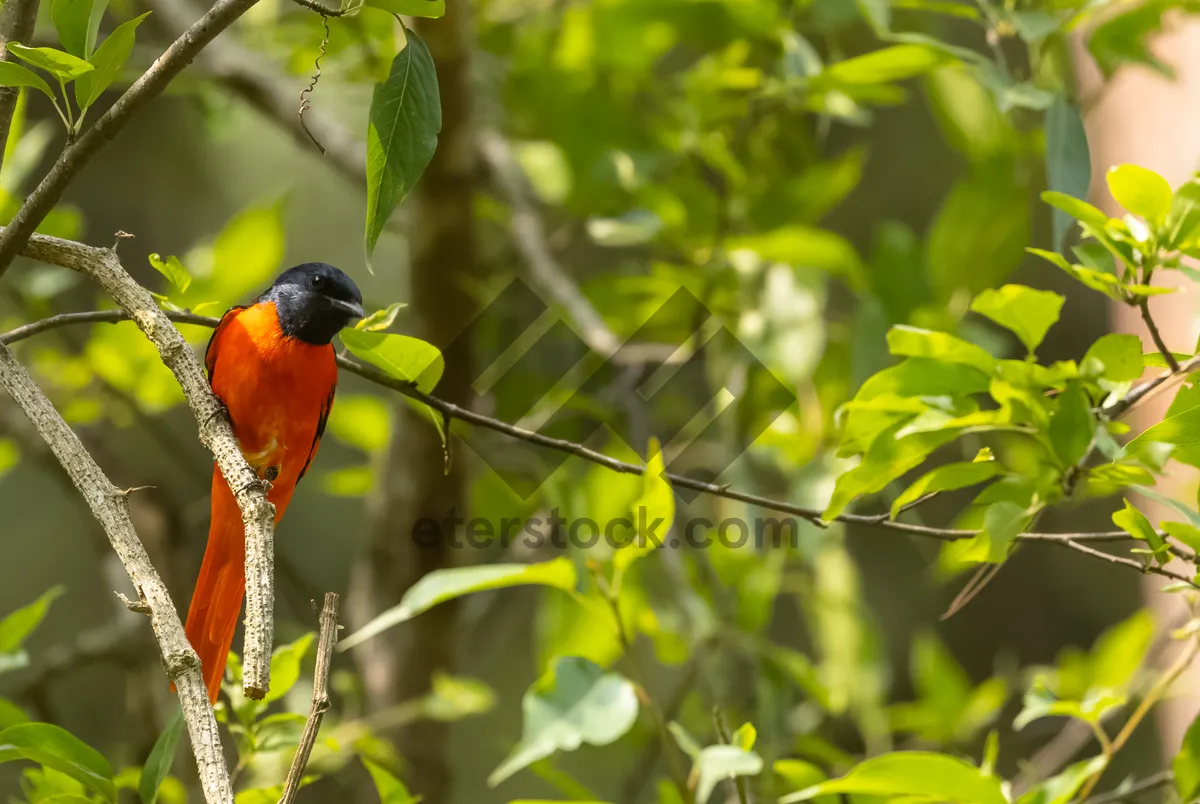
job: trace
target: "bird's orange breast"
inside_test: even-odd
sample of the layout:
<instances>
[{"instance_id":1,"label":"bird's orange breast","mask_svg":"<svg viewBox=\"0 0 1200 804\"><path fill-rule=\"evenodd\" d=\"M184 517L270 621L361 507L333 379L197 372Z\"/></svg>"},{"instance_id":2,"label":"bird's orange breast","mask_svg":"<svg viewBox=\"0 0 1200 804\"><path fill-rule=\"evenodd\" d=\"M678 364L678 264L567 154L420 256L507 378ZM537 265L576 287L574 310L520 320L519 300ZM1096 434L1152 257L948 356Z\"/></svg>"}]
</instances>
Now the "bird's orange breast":
<instances>
[{"instance_id":1,"label":"bird's orange breast","mask_svg":"<svg viewBox=\"0 0 1200 804\"><path fill-rule=\"evenodd\" d=\"M274 302L262 302L239 311L216 332L210 371L214 391L228 409L236 438L247 460L261 477L271 474L267 469L274 466L276 474L268 498L276 507L276 519L282 516L302 472L316 449L319 423L323 421L338 379L333 345L315 345L282 335Z\"/></svg>"}]
</instances>

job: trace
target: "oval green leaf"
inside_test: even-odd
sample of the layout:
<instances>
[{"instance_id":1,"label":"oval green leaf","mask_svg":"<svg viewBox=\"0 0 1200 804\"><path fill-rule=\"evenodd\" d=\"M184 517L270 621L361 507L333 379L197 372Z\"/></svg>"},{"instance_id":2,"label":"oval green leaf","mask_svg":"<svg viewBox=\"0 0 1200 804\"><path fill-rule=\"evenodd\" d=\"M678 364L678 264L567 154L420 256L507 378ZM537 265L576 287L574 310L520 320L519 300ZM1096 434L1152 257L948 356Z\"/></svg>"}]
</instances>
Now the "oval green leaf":
<instances>
[{"instance_id":1,"label":"oval green leaf","mask_svg":"<svg viewBox=\"0 0 1200 804\"><path fill-rule=\"evenodd\" d=\"M369 261L379 237L390 216L419 179L435 152L442 121L439 89L433 60L425 44L415 32L407 31L407 46L394 58L388 78L375 86L369 113L367 172L366 256Z\"/></svg>"},{"instance_id":2,"label":"oval green leaf","mask_svg":"<svg viewBox=\"0 0 1200 804\"><path fill-rule=\"evenodd\" d=\"M559 657L542 678L529 688L523 699L524 720L521 740L487 780L490 787L494 787L519 770L558 751L574 751L584 743L599 746L608 745L624 735L635 723L639 708L637 693L632 683L617 673L607 672L590 661L577 657Z\"/></svg>"},{"instance_id":3,"label":"oval green leaf","mask_svg":"<svg viewBox=\"0 0 1200 804\"><path fill-rule=\"evenodd\" d=\"M15 63L6 61L0 61L0 86L13 87L31 87L37 89L53 100L54 95L48 83L38 75L27 68Z\"/></svg>"},{"instance_id":4,"label":"oval green leaf","mask_svg":"<svg viewBox=\"0 0 1200 804\"><path fill-rule=\"evenodd\" d=\"M115 802L117 797L111 766L102 755L62 728L46 723L25 723L9 727L0 732L0 763L22 759L35 762L70 776L102 796L106 801Z\"/></svg>"},{"instance_id":5,"label":"oval green leaf","mask_svg":"<svg viewBox=\"0 0 1200 804\"><path fill-rule=\"evenodd\" d=\"M52 48L44 47L31 48L17 43L10 43L7 47L9 52L32 66L45 70L63 82L69 82L94 69L92 64L69 53Z\"/></svg>"},{"instance_id":6,"label":"oval green leaf","mask_svg":"<svg viewBox=\"0 0 1200 804\"><path fill-rule=\"evenodd\" d=\"M1172 201L1172 192L1169 184L1162 176L1148 169L1132 164L1123 164L1110 169L1106 177L1110 191L1117 202L1128 211L1143 218L1152 225L1157 226L1163 223L1170 209Z\"/></svg>"}]
</instances>

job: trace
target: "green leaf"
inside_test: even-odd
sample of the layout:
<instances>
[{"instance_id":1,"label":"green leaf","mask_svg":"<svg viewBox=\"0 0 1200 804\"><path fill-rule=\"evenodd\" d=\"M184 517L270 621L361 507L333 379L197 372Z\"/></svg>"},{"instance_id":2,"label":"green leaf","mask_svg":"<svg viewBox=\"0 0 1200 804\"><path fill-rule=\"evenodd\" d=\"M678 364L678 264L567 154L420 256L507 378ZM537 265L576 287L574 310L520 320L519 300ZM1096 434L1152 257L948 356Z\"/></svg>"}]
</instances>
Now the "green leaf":
<instances>
[{"instance_id":1,"label":"green leaf","mask_svg":"<svg viewBox=\"0 0 1200 804\"><path fill-rule=\"evenodd\" d=\"M27 68L12 62L5 61L0 63L0 86L11 87L31 87L39 90L52 100L56 99L54 94L45 80Z\"/></svg>"},{"instance_id":2,"label":"green leaf","mask_svg":"<svg viewBox=\"0 0 1200 804\"><path fill-rule=\"evenodd\" d=\"M757 729L750 723L744 723L731 735L730 744L746 751L752 750L755 744L757 737Z\"/></svg>"},{"instance_id":3,"label":"green leaf","mask_svg":"<svg viewBox=\"0 0 1200 804\"><path fill-rule=\"evenodd\" d=\"M1089 691L1083 701L1067 699L1059 699L1042 685L1036 684L1025 694L1022 710L1014 720L1013 726L1018 732L1033 721L1048 717L1068 717L1094 724L1099 724L1109 711L1124 704L1128 700L1124 694L1107 688L1097 688Z\"/></svg>"},{"instance_id":4,"label":"green leaf","mask_svg":"<svg viewBox=\"0 0 1200 804\"><path fill-rule=\"evenodd\" d=\"M8 727L0 732L0 763L22 759L36 762L65 774L80 782L103 797L106 801L115 802L117 797L112 768L102 755L62 728L46 723L24 723Z\"/></svg>"},{"instance_id":5,"label":"green leaf","mask_svg":"<svg viewBox=\"0 0 1200 804\"><path fill-rule=\"evenodd\" d=\"M590 661L575 657L560 657L551 667L526 693L523 700L524 719L521 740L488 778L488 786L494 787L522 768L557 751L574 751L584 743L599 746L608 745L626 733L636 721L639 707L637 694L632 683L616 673L608 673Z\"/></svg>"},{"instance_id":6,"label":"green leaf","mask_svg":"<svg viewBox=\"0 0 1200 804\"><path fill-rule=\"evenodd\" d=\"M1027 525L1030 518L1025 508L1019 504L1006 500L1001 500L990 505L985 512L982 531L971 540L973 549L968 551L962 556L962 560L992 563L1002 563L1007 557L1014 542Z\"/></svg>"},{"instance_id":7,"label":"green leaf","mask_svg":"<svg viewBox=\"0 0 1200 804\"><path fill-rule=\"evenodd\" d=\"M920 432L900 438L895 437L903 424L897 424L876 437L859 465L838 477L833 494L821 518L827 522L832 521L843 512L852 501L864 495L880 491L897 478L919 465L933 451L957 436L957 429L940 431Z\"/></svg>"},{"instance_id":8,"label":"green leaf","mask_svg":"<svg viewBox=\"0 0 1200 804\"><path fill-rule=\"evenodd\" d=\"M824 794L841 793L883 796L887 797L914 796L929 800L959 804L1003 804L1007 802L998 779L985 775L977 768L955 757L927 752L899 751L870 758L857 765L841 778L827 781L779 799L779 804L795 804Z\"/></svg>"},{"instance_id":9,"label":"green leaf","mask_svg":"<svg viewBox=\"0 0 1200 804\"><path fill-rule=\"evenodd\" d=\"M1061 295L1047 291L1039 291L1020 285L1009 284L997 289L989 289L976 296L969 306L972 310L1013 331L1026 347L1030 355L1034 352L1051 326L1057 321L1064 299Z\"/></svg>"},{"instance_id":10,"label":"green leaf","mask_svg":"<svg viewBox=\"0 0 1200 804\"><path fill-rule=\"evenodd\" d=\"M76 82L75 89L77 103L81 109L88 109L116 79L129 58L135 43L136 29L151 12L147 12L118 26L88 59L95 69L79 77Z\"/></svg>"},{"instance_id":11,"label":"green leaf","mask_svg":"<svg viewBox=\"0 0 1200 804\"><path fill-rule=\"evenodd\" d=\"M1087 351L1084 358L1084 364L1090 359L1095 359L1103 366L1101 374L1105 379L1114 382L1127 382L1141 378L1145 365L1140 337L1129 334L1110 333L1099 338Z\"/></svg>"},{"instance_id":12,"label":"green leaf","mask_svg":"<svg viewBox=\"0 0 1200 804\"><path fill-rule=\"evenodd\" d=\"M665 472L662 450L657 438L651 437L648 447L648 458L645 472L642 476L641 493L631 507L631 516L637 533L633 542L617 549L614 554L614 572L613 587L619 592L622 577L630 565L665 542L675 520L675 498L670 484L663 476Z\"/></svg>"},{"instance_id":13,"label":"green leaf","mask_svg":"<svg viewBox=\"0 0 1200 804\"><path fill-rule=\"evenodd\" d=\"M968 365L951 363L929 358L910 357L897 365L879 372L866 380L855 395L855 402L866 402L890 395L901 397L964 396L987 392L990 380L987 375Z\"/></svg>"},{"instance_id":14,"label":"green leaf","mask_svg":"<svg viewBox=\"0 0 1200 804\"><path fill-rule=\"evenodd\" d=\"M921 329L900 324L887 332L887 342L891 354L901 356L933 358L947 362L969 365L987 374L995 373L996 359L983 348L947 333Z\"/></svg>"},{"instance_id":15,"label":"green leaf","mask_svg":"<svg viewBox=\"0 0 1200 804\"><path fill-rule=\"evenodd\" d=\"M1171 454L1172 458L1188 465L1200 467L1200 406L1183 410L1177 414L1169 416L1159 423L1146 430L1127 444L1127 450L1134 451L1145 448L1152 442L1171 444L1175 446Z\"/></svg>"},{"instance_id":16,"label":"green leaf","mask_svg":"<svg viewBox=\"0 0 1200 804\"><path fill-rule=\"evenodd\" d=\"M1109 189L1115 200L1128 211L1143 218L1154 227L1162 225L1171 206L1172 200L1172 192L1169 184L1162 176L1148 169L1132 164L1124 164L1110 168L1106 176Z\"/></svg>"},{"instance_id":17,"label":"green leaf","mask_svg":"<svg viewBox=\"0 0 1200 804\"><path fill-rule=\"evenodd\" d=\"M389 77L375 86L369 113L367 171L366 255L369 260L378 239L392 213L416 183L434 155L442 122L439 90L435 68L427 47L415 32L407 31L407 45L393 60Z\"/></svg>"},{"instance_id":18,"label":"green leaf","mask_svg":"<svg viewBox=\"0 0 1200 804\"><path fill-rule=\"evenodd\" d=\"M1174 784L1181 800L1187 802L1193 801L1200 793L1200 716L1196 717L1187 731L1180 750L1173 760Z\"/></svg>"},{"instance_id":19,"label":"green leaf","mask_svg":"<svg viewBox=\"0 0 1200 804\"><path fill-rule=\"evenodd\" d=\"M762 772L763 762L762 757L748 749L733 745L714 745L703 748L695 758L689 781L694 781L696 791L695 804L706 804L717 784L724 780L736 777L757 775Z\"/></svg>"},{"instance_id":20,"label":"green leaf","mask_svg":"<svg viewBox=\"0 0 1200 804\"><path fill-rule=\"evenodd\" d=\"M1124 509L1113 513L1111 518L1116 525L1127 532L1135 539L1147 542L1152 550L1158 550L1165 545L1163 538L1153 527L1145 516L1127 500L1124 500Z\"/></svg>"},{"instance_id":21,"label":"green leaf","mask_svg":"<svg viewBox=\"0 0 1200 804\"><path fill-rule=\"evenodd\" d=\"M95 46L100 21L108 4L108 0L53 0L51 7L51 17L60 41L68 52L82 59L89 59Z\"/></svg>"},{"instance_id":22,"label":"green leaf","mask_svg":"<svg viewBox=\"0 0 1200 804\"><path fill-rule=\"evenodd\" d=\"M156 804L162 784L169 774L175 757L177 747L184 731L185 723L182 710L177 707L173 716L157 739L142 769L138 786L138 793L142 804Z\"/></svg>"},{"instance_id":23,"label":"green leaf","mask_svg":"<svg viewBox=\"0 0 1200 804\"><path fill-rule=\"evenodd\" d=\"M1181 542L1188 547L1195 551L1200 552L1200 529L1194 525L1187 523L1168 521L1162 521L1159 525L1167 534Z\"/></svg>"},{"instance_id":24,"label":"green leaf","mask_svg":"<svg viewBox=\"0 0 1200 804\"><path fill-rule=\"evenodd\" d=\"M445 0L365 0L365 5L381 9L395 15L435 19L445 15Z\"/></svg>"},{"instance_id":25,"label":"green leaf","mask_svg":"<svg viewBox=\"0 0 1200 804\"><path fill-rule=\"evenodd\" d=\"M383 331L389 328L394 322L399 310L407 307L407 303L391 303L386 309L379 310L365 317L356 323L354 329L366 331Z\"/></svg>"},{"instance_id":26,"label":"green leaf","mask_svg":"<svg viewBox=\"0 0 1200 804\"><path fill-rule=\"evenodd\" d=\"M1200 226L1200 180L1193 178L1183 183L1174 193L1170 209L1164 227L1163 247L1167 249L1190 247L1195 244Z\"/></svg>"},{"instance_id":27,"label":"green leaf","mask_svg":"<svg viewBox=\"0 0 1200 804\"><path fill-rule=\"evenodd\" d=\"M300 664L312 644L315 634L309 633L289 644L278 646L273 650L270 663L270 689L262 700L261 705L266 705L285 696L300 678Z\"/></svg>"},{"instance_id":28,"label":"green leaf","mask_svg":"<svg viewBox=\"0 0 1200 804\"><path fill-rule=\"evenodd\" d=\"M902 44L885 48L838 62L829 67L823 75L839 84L865 85L895 82L930 72L955 60L945 52L928 46L913 44Z\"/></svg>"},{"instance_id":29,"label":"green leaf","mask_svg":"<svg viewBox=\"0 0 1200 804\"><path fill-rule=\"evenodd\" d=\"M1049 205L1070 215L1077 220L1094 224L1102 227L1107 223L1108 217L1098 208L1080 199L1064 193L1055 191L1043 191L1040 196L1043 201Z\"/></svg>"},{"instance_id":30,"label":"green leaf","mask_svg":"<svg viewBox=\"0 0 1200 804\"><path fill-rule=\"evenodd\" d=\"M403 783L384 766L364 756L360 756L361 761L368 771L374 783L381 804L416 804L419 799L411 795Z\"/></svg>"},{"instance_id":31,"label":"green leaf","mask_svg":"<svg viewBox=\"0 0 1200 804\"><path fill-rule=\"evenodd\" d=\"M927 473L911 484L893 503L891 509L892 518L896 517L904 507L928 494L965 488L984 482L1002 473L1004 468L994 460L987 461L959 462L943 465Z\"/></svg>"},{"instance_id":32,"label":"green leaf","mask_svg":"<svg viewBox=\"0 0 1200 804\"><path fill-rule=\"evenodd\" d=\"M68 53L53 48L43 47L32 48L16 43L10 43L7 47L9 52L32 66L45 70L63 82L69 82L94 69L90 63Z\"/></svg>"},{"instance_id":33,"label":"green leaf","mask_svg":"<svg viewBox=\"0 0 1200 804\"><path fill-rule=\"evenodd\" d=\"M347 327L338 334L343 343L352 354L397 379L412 383L420 390L427 393L432 391L441 377L444 367L443 357L438 349L425 341L405 335L363 331Z\"/></svg>"},{"instance_id":34,"label":"green leaf","mask_svg":"<svg viewBox=\"0 0 1200 804\"><path fill-rule=\"evenodd\" d=\"M1048 435L1055 452L1063 465L1068 467L1077 463L1087 451L1093 439L1094 423L1090 401L1080 382L1074 381L1069 384L1064 392L1058 396L1055 409L1050 419Z\"/></svg>"},{"instance_id":35,"label":"green leaf","mask_svg":"<svg viewBox=\"0 0 1200 804\"><path fill-rule=\"evenodd\" d=\"M25 639L38 627L45 617L51 602L63 594L66 589L59 584L48 590L32 603L14 611L0 621L0 654L13 653L21 647Z\"/></svg>"},{"instance_id":36,"label":"green leaf","mask_svg":"<svg viewBox=\"0 0 1200 804\"><path fill-rule=\"evenodd\" d=\"M346 650L442 602L480 591L526 585L543 585L571 592L576 586L576 570L569 558L561 557L545 562L530 564L501 564L436 570L424 576L406 592L398 605L381 613L357 632L340 641L337 650Z\"/></svg>"},{"instance_id":37,"label":"green leaf","mask_svg":"<svg viewBox=\"0 0 1200 804\"><path fill-rule=\"evenodd\" d=\"M1090 184L1091 168L1088 143L1082 119L1078 107L1061 97L1045 111L1046 152L1045 156L1047 179L1050 190L1074 197L1086 196ZM1071 223L1069 215L1061 209L1055 209L1053 216L1053 243L1056 248L1060 247Z\"/></svg>"},{"instance_id":38,"label":"green leaf","mask_svg":"<svg viewBox=\"0 0 1200 804\"><path fill-rule=\"evenodd\" d=\"M186 293L192 282L192 277L175 256L168 256L165 261L159 254L153 253L148 256L150 264L171 283L177 292L181 294Z\"/></svg>"}]
</instances>

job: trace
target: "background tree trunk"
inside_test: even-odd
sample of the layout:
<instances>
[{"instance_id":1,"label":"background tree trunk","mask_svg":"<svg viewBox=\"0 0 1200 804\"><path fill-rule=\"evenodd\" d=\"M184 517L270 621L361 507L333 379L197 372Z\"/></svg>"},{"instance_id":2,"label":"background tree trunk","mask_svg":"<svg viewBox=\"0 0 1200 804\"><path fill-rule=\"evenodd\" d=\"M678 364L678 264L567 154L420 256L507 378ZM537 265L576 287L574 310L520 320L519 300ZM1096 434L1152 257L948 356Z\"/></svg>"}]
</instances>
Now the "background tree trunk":
<instances>
[{"instance_id":1,"label":"background tree trunk","mask_svg":"<svg viewBox=\"0 0 1200 804\"><path fill-rule=\"evenodd\" d=\"M444 18L419 28L436 63L444 119L438 149L415 192L408 308L418 336L445 350L477 313L468 280L477 270L472 217L475 153L469 81L469 5L452 2ZM392 441L369 505L370 542L351 578L350 615L357 626L399 602L404 593L425 574L456 563L445 532L437 543L414 540L414 524L425 517L441 521L464 507L466 483L463 460L452 460L446 472L441 438L426 416L398 400ZM448 602L362 645L358 654L370 707L375 709L421 696L430 690L433 673L453 666L457 639L457 604ZM445 751L449 728L446 723L424 720L402 728L394 735L397 749L410 765L405 779L426 804L440 804L449 798L450 776ZM454 359L448 359L437 392L456 404L467 404L472 371L469 349L456 344Z\"/></svg>"}]
</instances>

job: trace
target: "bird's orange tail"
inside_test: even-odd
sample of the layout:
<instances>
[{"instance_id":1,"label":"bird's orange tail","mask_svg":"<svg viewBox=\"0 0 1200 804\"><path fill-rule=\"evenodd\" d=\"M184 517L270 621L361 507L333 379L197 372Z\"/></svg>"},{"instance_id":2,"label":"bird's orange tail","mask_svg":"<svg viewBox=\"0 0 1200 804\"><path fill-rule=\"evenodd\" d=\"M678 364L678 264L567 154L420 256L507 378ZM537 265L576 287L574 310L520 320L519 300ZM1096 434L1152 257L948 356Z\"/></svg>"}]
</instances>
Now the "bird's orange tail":
<instances>
[{"instance_id":1,"label":"bird's orange tail","mask_svg":"<svg viewBox=\"0 0 1200 804\"><path fill-rule=\"evenodd\" d=\"M201 659L203 676L212 702L216 702L243 601L245 585L244 549L244 532L240 511L230 490L219 470L214 465L210 529L204 557L190 605L185 629L187 637Z\"/></svg>"}]
</instances>

